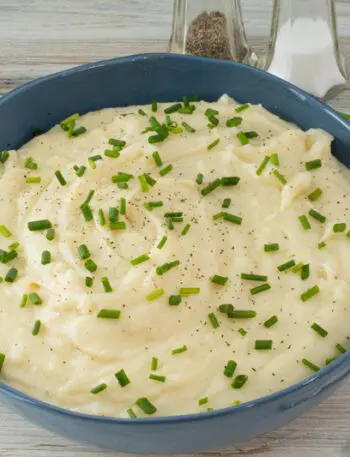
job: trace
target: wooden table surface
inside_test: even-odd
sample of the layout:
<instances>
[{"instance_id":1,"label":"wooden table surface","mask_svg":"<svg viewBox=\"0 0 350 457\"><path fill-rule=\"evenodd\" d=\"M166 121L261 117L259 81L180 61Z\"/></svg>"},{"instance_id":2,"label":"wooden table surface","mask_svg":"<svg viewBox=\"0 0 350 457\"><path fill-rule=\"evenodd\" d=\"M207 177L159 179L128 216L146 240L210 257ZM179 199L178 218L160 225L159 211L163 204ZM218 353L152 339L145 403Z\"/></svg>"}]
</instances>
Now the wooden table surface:
<instances>
[{"instance_id":1,"label":"wooden table surface","mask_svg":"<svg viewBox=\"0 0 350 457\"><path fill-rule=\"evenodd\" d=\"M126 54L165 50L170 33L173 0L0 0L0 94L34 78L79 64ZM294 457L350 457L350 386L347 382L336 394L307 414L281 429L234 448L202 454L213 456ZM70 442L35 427L4 407L0 405L0 457L84 457L121 456L121 454L109 454ZM261 49L268 38L272 0L243 0L244 12L248 33L257 49ZM350 0L338 0L337 7L342 47L350 61ZM336 108L350 112L350 91L345 91L332 103Z\"/></svg>"}]
</instances>

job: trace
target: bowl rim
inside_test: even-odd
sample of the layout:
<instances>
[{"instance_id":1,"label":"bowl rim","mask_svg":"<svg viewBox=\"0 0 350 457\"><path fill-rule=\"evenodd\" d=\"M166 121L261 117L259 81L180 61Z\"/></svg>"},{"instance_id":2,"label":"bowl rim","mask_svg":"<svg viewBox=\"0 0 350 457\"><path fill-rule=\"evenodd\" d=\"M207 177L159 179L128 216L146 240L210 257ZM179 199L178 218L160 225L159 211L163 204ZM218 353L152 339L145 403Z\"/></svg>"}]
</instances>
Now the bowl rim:
<instances>
[{"instance_id":1,"label":"bowl rim","mask_svg":"<svg viewBox=\"0 0 350 457\"><path fill-rule=\"evenodd\" d=\"M96 415L79 412L55 405L28 395L0 380L0 394L4 392L17 400L31 405L35 407L41 407L49 411L85 421L97 421L101 423L105 423L125 425L130 424L138 425L163 423L164 424L173 424L207 420L216 417L220 417L243 412L251 408L262 406L267 403L280 400L300 391L309 385L321 380L330 373L345 365L350 360L350 351L338 357L330 364L323 367L318 371L289 386L270 394L240 404L217 409L212 411L170 416L128 418ZM0 105L14 97L46 81L52 80L73 74L88 71L100 67L112 66L129 62L168 60L178 60L179 62L187 60L210 64L239 67L245 67L250 71L257 74L266 79L270 79L303 100L307 100L336 119L350 131L350 123L332 108L301 89L288 82L257 68L244 64L235 62L202 57L167 53L143 53L113 58L77 66L47 75L26 83L12 90L0 98ZM333 381L344 378L350 370L350 363L348 369Z\"/></svg>"}]
</instances>

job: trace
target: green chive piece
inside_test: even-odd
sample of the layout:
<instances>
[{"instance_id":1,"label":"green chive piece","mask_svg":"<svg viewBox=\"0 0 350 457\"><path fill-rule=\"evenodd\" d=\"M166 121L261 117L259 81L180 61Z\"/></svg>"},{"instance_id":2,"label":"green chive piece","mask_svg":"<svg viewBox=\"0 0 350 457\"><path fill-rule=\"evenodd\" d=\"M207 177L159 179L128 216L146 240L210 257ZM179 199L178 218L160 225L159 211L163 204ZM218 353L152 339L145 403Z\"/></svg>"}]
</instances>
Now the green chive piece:
<instances>
[{"instance_id":1,"label":"green chive piece","mask_svg":"<svg viewBox=\"0 0 350 457\"><path fill-rule=\"evenodd\" d=\"M268 163L270 160L270 156L265 156L263 160L259 166L256 172L257 177L258 176L261 176Z\"/></svg>"},{"instance_id":2,"label":"green chive piece","mask_svg":"<svg viewBox=\"0 0 350 457\"><path fill-rule=\"evenodd\" d=\"M157 247L158 249L162 249L167 241L167 236L163 236L159 243L158 243Z\"/></svg>"},{"instance_id":3,"label":"green chive piece","mask_svg":"<svg viewBox=\"0 0 350 457\"><path fill-rule=\"evenodd\" d=\"M224 212L222 211L212 216L213 220L217 220L223 218L227 213L228 212Z\"/></svg>"},{"instance_id":4,"label":"green chive piece","mask_svg":"<svg viewBox=\"0 0 350 457\"><path fill-rule=\"evenodd\" d=\"M227 314L231 312L233 312L234 309L232 304L221 304L223 305L219 305L218 310L222 313Z\"/></svg>"},{"instance_id":5,"label":"green chive piece","mask_svg":"<svg viewBox=\"0 0 350 457\"><path fill-rule=\"evenodd\" d=\"M106 221L103 209L99 209L98 212L98 219L101 226L104 226L106 223Z\"/></svg>"},{"instance_id":6,"label":"green chive piece","mask_svg":"<svg viewBox=\"0 0 350 457\"><path fill-rule=\"evenodd\" d=\"M148 254L144 254L130 261L131 265L136 266L150 259L149 255Z\"/></svg>"},{"instance_id":7,"label":"green chive piece","mask_svg":"<svg viewBox=\"0 0 350 457\"><path fill-rule=\"evenodd\" d=\"M86 260L85 264L84 264L86 269L91 272L95 272L97 270L97 266L95 262L91 259L87 259L89 260Z\"/></svg>"},{"instance_id":8,"label":"green chive piece","mask_svg":"<svg viewBox=\"0 0 350 457\"><path fill-rule=\"evenodd\" d=\"M80 177L82 177L85 173L87 169L85 166L82 166L74 168L77 176Z\"/></svg>"},{"instance_id":9,"label":"green chive piece","mask_svg":"<svg viewBox=\"0 0 350 457\"><path fill-rule=\"evenodd\" d=\"M144 110L140 109L139 108L138 113L142 116L146 116L146 112Z\"/></svg>"},{"instance_id":10,"label":"green chive piece","mask_svg":"<svg viewBox=\"0 0 350 457\"><path fill-rule=\"evenodd\" d=\"M273 243L269 244L265 244L264 247L264 251L267 252L272 252L279 251L280 249L280 247L278 243Z\"/></svg>"},{"instance_id":11,"label":"green chive piece","mask_svg":"<svg viewBox=\"0 0 350 457\"><path fill-rule=\"evenodd\" d=\"M268 283L266 283L251 289L250 291L251 295L255 295L268 290L272 288L271 287Z\"/></svg>"},{"instance_id":12,"label":"green chive piece","mask_svg":"<svg viewBox=\"0 0 350 457\"><path fill-rule=\"evenodd\" d=\"M257 281L266 282L268 279L268 277L264 275L251 274L243 273L241 275L241 279L253 281Z\"/></svg>"},{"instance_id":13,"label":"green chive piece","mask_svg":"<svg viewBox=\"0 0 350 457\"><path fill-rule=\"evenodd\" d=\"M324 242L320 242L318 245L318 249L324 249L322 248L326 247L326 243Z\"/></svg>"},{"instance_id":14,"label":"green chive piece","mask_svg":"<svg viewBox=\"0 0 350 457\"><path fill-rule=\"evenodd\" d=\"M212 312L213 313L209 313L208 316L209 321L214 329L216 329L220 327L220 324L215 314Z\"/></svg>"},{"instance_id":15,"label":"green chive piece","mask_svg":"<svg viewBox=\"0 0 350 457\"><path fill-rule=\"evenodd\" d=\"M79 113L75 113L64 119L60 122L60 125L63 130L66 131L70 130L71 126L71 124L74 124L76 120L80 117L80 115Z\"/></svg>"},{"instance_id":16,"label":"green chive piece","mask_svg":"<svg viewBox=\"0 0 350 457\"><path fill-rule=\"evenodd\" d=\"M110 209L109 207L108 220L112 223L117 223L119 220L119 212L117 208L111 207Z\"/></svg>"},{"instance_id":17,"label":"green chive piece","mask_svg":"<svg viewBox=\"0 0 350 457\"><path fill-rule=\"evenodd\" d=\"M121 172L120 172L116 175L112 176L112 182L114 183L127 182L131 179L133 179L133 175L127 173Z\"/></svg>"},{"instance_id":18,"label":"green chive piece","mask_svg":"<svg viewBox=\"0 0 350 457\"><path fill-rule=\"evenodd\" d=\"M336 233L342 233L346 231L346 227L347 227L346 223L338 223L333 225L333 232Z\"/></svg>"},{"instance_id":19,"label":"green chive piece","mask_svg":"<svg viewBox=\"0 0 350 457\"><path fill-rule=\"evenodd\" d=\"M171 295L169 298L168 302L170 306L178 306L181 302L182 300L181 295Z\"/></svg>"},{"instance_id":20,"label":"green chive piece","mask_svg":"<svg viewBox=\"0 0 350 457\"><path fill-rule=\"evenodd\" d=\"M125 141L112 138L108 140L108 143L113 146L116 150L120 151L121 150L126 146L126 142Z\"/></svg>"},{"instance_id":21,"label":"green chive piece","mask_svg":"<svg viewBox=\"0 0 350 457\"><path fill-rule=\"evenodd\" d=\"M102 309L98 312L97 317L97 318L108 319L119 319L121 314L121 311L119 310L106 309Z\"/></svg>"},{"instance_id":22,"label":"green chive piece","mask_svg":"<svg viewBox=\"0 0 350 457\"><path fill-rule=\"evenodd\" d=\"M145 177L147 184L151 186L152 187L158 182L154 179L152 177L150 174L145 174Z\"/></svg>"},{"instance_id":23,"label":"green chive piece","mask_svg":"<svg viewBox=\"0 0 350 457\"><path fill-rule=\"evenodd\" d=\"M340 344L336 344L336 346L335 346L338 351L343 354L347 352L347 351L344 346L343 346Z\"/></svg>"},{"instance_id":24,"label":"green chive piece","mask_svg":"<svg viewBox=\"0 0 350 457\"><path fill-rule=\"evenodd\" d=\"M94 395L98 394L107 389L107 384L103 383L99 385L96 385L98 386L92 388L90 391L90 393Z\"/></svg>"},{"instance_id":25,"label":"green chive piece","mask_svg":"<svg viewBox=\"0 0 350 457\"><path fill-rule=\"evenodd\" d=\"M309 215L318 221L322 223L324 223L325 222L327 218L318 212L312 209L312 210L309 211Z\"/></svg>"},{"instance_id":26,"label":"green chive piece","mask_svg":"<svg viewBox=\"0 0 350 457\"><path fill-rule=\"evenodd\" d=\"M195 295L200 293L200 289L198 286L197 288L193 287L191 288L180 288L179 293L183 296L191 295Z\"/></svg>"},{"instance_id":27,"label":"green chive piece","mask_svg":"<svg viewBox=\"0 0 350 457\"><path fill-rule=\"evenodd\" d=\"M150 415L154 414L157 410L157 409L146 397L142 397L136 400L137 407L138 406L145 414Z\"/></svg>"},{"instance_id":28,"label":"green chive piece","mask_svg":"<svg viewBox=\"0 0 350 457\"><path fill-rule=\"evenodd\" d=\"M201 406L202 406L208 403L209 402L209 398L208 397L204 397L200 399L199 398L198 405Z\"/></svg>"},{"instance_id":29,"label":"green chive piece","mask_svg":"<svg viewBox=\"0 0 350 457\"><path fill-rule=\"evenodd\" d=\"M278 271L283 272L289 269L294 267L296 264L294 260L291 260L277 267Z\"/></svg>"},{"instance_id":30,"label":"green chive piece","mask_svg":"<svg viewBox=\"0 0 350 457\"><path fill-rule=\"evenodd\" d=\"M253 131L248 131L244 132L245 136L249 139L257 138L259 136L257 132Z\"/></svg>"},{"instance_id":31,"label":"green chive piece","mask_svg":"<svg viewBox=\"0 0 350 457\"><path fill-rule=\"evenodd\" d=\"M191 227L191 224L186 224L181 233L181 236L185 236L187 234Z\"/></svg>"},{"instance_id":32,"label":"green chive piece","mask_svg":"<svg viewBox=\"0 0 350 457\"><path fill-rule=\"evenodd\" d=\"M36 322L35 322L32 330L32 334L33 336L37 336L39 334L41 326L41 322L40 320L36 320Z\"/></svg>"},{"instance_id":33,"label":"green chive piece","mask_svg":"<svg viewBox=\"0 0 350 457\"><path fill-rule=\"evenodd\" d=\"M33 305L41 305L43 302L41 298L37 293L33 292L28 294L29 299Z\"/></svg>"},{"instance_id":34,"label":"green chive piece","mask_svg":"<svg viewBox=\"0 0 350 457\"><path fill-rule=\"evenodd\" d=\"M144 193L149 191L149 187L147 182L146 179L145 175L140 175L138 178L140 184L141 190Z\"/></svg>"},{"instance_id":35,"label":"green chive piece","mask_svg":"<svg viewBox=\"0 0 350 457\"><path fill-rule=\"evenodd\" d=\"M183 212L168 212L164 214L164 217L176 218L181 217L183 216Z\"/></svg>"},{"instance_id":36,"label":"green chive piece","mask_svg":"<svg viewBox=\"0 0 350 457\"><path fill-rule=\"evenodd\" d=\"M247 107L248 109L250 105L247 103L240 105L235 108L236 113L237 112L241 112L247 109Z\"/></svg>"},{"instance_id":37,"label":"green chive piece","mask_svg":"<svg viewBox=\"0 0 350 457\"><path fill-rule=\"evenodd\" d=\"M311 229L311 225L309 221L305 215L302 215L298 217L298 218L304 230L308 230Z\"/></svg>"},{"instance_id":38,"label":"green chive piece","mask_svg":"<svg viewBox=\"0 0 350 457\"><path fill-rule=\"evenodd\" d=\"M275 325L278 321L278 317L275 315L273 315L273 316L269 318L269 319L264 322L264 327L266 328L270 328Z\"/></svg>"},{"instance_id":39,"label":"green chive piece","mask_svg":"<svg viewBox=\"0 0 350 457\"><path fill-rule=\"evenodd\" d=\"M124 230L128 227L127 226L125 221L120 221L122 222L111 223L109 224L109 228L112 230Z\"/></svg>"},{"instance_id":40,"label":"green chive piece","mask_svg":"<svg viewBox=\"0 0 350 457\"><path fill-rule=\"evenodd\" d=\"M219 275L215 275L211 278L211 282L218 285L223 286L227 283L228 279L228 277L224 277Z\"/></svg>"},{"instance_id":41,"label":"green chive piece","mask_svg":"<svg viewBox=\"0 0 350 457\"><path fill-rule=\"evenodd\" d=\"M41 257L41 263L42 265L46 265L51 263L51 255L50 251L44 250Z\"/></svg>"},{"instance_id":42,"label":"green chive piece","mask_svg":"<svg viewBox=\"0 0 350 457\"><path fill-rule=\"evenodd\" d=\"M158 167L163 165L163 163L158 151L156 151L152 153L152 156L155 162Z\"/></svg>"},{"instance_id":43,"label":"green chive piece","mask_svg":"<svg viewBox=\"0 0 350 457\"><path fill-rule=\"evenodd\" d=\"M7 252L0 249L0 263L6 264L10 262L11 260L15 259L18 255L16 251L14 250Z\"/></svg>"},{"instance_id":44,"label":"green chive piece","mask_svg":"<svg viewBox=\"0 0 350 457\"><path fill-rule=\"evenodd\" d=\"M128 189L129 187L128 183L126 182L117 182L117 187L120 189Z\"/></svg>"},{"instance_id":45,"label":"green chive piece","mask_svg":"<svg viewBox=\"0 0 350 457\"><path fill-rule=\"evenodd\" d=\"M149 379L159 382L165 383L164 382L166 381L166 377L161 375L150 374L149 377Z\"/></svg>"},{"instance_id":46,"label":"green chive piece","mask_svg":"<svg viewBox=\"0 0 350 457\"><path fill-rule=\"evenodd\" d=\"M316 323L313 323L311 326L311 327L317 334L323 338L324 338L328 335L328 331L327 331Z\"/></svg>"},{"instance_id":47,"label":"green chive piece","mask_svg":"<svg viewBox=\"0 0 350 457\"><path fill-rule=\"evenodd\" d=\"M275 169L272 173L281 183L283 185L287 184L287 180L286 179L279 171Z\"/></svg>"},{"instance_id":48,"label":"green chive piece","mask_svg":"<svg viewBox=\"0 0 350 457\"><path fill-rule=\"evenodd\" d=\"M172 269L180 265L180 261L178 260L175 261L166 263L156 268L156 271L157 275L161 276L163 275Z\"/></svg>"},{"instance_id":49,"label":"green chive piece","mask_svg":"<svg viewBox=\"0 0 350 457\"><path fill-rule=\"evenodd\" d=\"M151 364L151 369L152 371L156 371L158 367L158 358L154 357L152 357Z\"/></svg>"},{"instance_id":50,"label":"green chive piece","mask_svg":"<svg viewBox=\"0 0 350 457\"><path fill-rule=\"evenodd\" d=\"M8 151L0 151L0 163L4 164L8 159L9 159L10 155Z\"/></svg>"},{"instance_id":51,"label":"green chive piece","mask_svg":"<svg viewBox=\"0 0 350 457\"><path fill-rule=\"evenodd\" d=\"M226 209L230 207L231 203L231 199L229 198L225 198L223 201L222 205L223 206L221 207Z\"/></svg>"},{"instance_id":52,"label":"green chive piece","mask_svg":"<svg viewBox=\"0 0 350 457\"><path fill-rule=\"evenodd\" d=\"M233 381L232 386L235 389L239 389L243 387L246 383L248 380L248 376L246 375L239 375L235 377Z\"/></svg>"},{"instance_id":53,"label":"green chive piece","mask_svg":"<svg viewBox=\"0 0 350 457\"><path fill-rule=\"evenodd\" d=\"M184 346L174 349L171 351L172 355L176 355L187 351L187 347L186 345L182 345Z\"/></svg>"},{"instance_id":54,"label":"green chive piece","mask_svg":"<svg viewBox=\"0 0 350 457\"><path fill-rule=\"evenodd\" d=\"M244 336L248 333L247 332L245 329L241 328L237 331L243 336Z\"/></svg>"},{"instance_id":55,"label":"green chive piece","mask_svg":"<svg viewBox=\"0 0 350 457\"><path fill-rule=\"evenodd\" d=\"M9 250L11 251L15 251L20 247L20 243L18 242L13 242L15 243L11 243L8 247Z\"/></svg>"},{"instance_id":56,"label":"green chive piece","mask_svg":"<svg viewBox=\"0 0 350 457\"><path fill-rule=\"evenodd\" d=\"M221 178L221 186L225 187L230 186L234 186L238 184L241 178L233 176L231 177L225 177Z\"/></svg>"},{"instance_id":57,"label":"green chive piece","mask_svg":"<svg viewBox=\"0 0 350 457\"><path fill-rule=\"evenodd\" d=\"M233 309L233 310L228 312L227 315L229 318L236 319L250 319L256 317L257 313L255 311L249 310L239 310Z\"/></svg>"},{"instance_id":58,"label":"green chive piece","mask_svg":"<svg viewBox=\"0 0 350 457\"><path fill-rule=\"evenodd\" d=\"M303 358L302 361L303 364L311 370L315 372L316 372L320 371L320 367L313 363L307 359Z\"/></svg>"},{"instance_id":59,"label":"green chive piece","mask_svg":"<svg viewBox=\"0 0 350 457\"><path fill-rule=\"evenodd\" d=\"M6 357L5 354L1 353L0 354L0 375L1 373L3 368L4 362Z\"/></svg>"},{"instance_id":60,"label":"green chive piece","mask_svg":"<svg viewBox=\"0 0 350 457\"><path fill-rule=\"evenodd\" d=\"M319 286L316 285L302 294L301 293L301 298L303 302L307 301L312 298L320 292L320 290Z\"/></svg>"},{"instance_id":61,"label":"green chive piece","mask_svg":"<svg viewBox=\"0 0 350 457\"><path fill-rule=\"evenodd\" d=\"M95 191L94 190L90 190L87 196L82 205L83 206L88 206L90 203L95 193Z\"/></svg>"},{"instance_id":62,"label":"green chive piece","mask_svg":"<svg viewBox=\"0 0 350 457\"><path fill-rule=\"evenodd\" d=\"M55 175L58 181L61 185L62 186L68 185L67 184L67 182L63 176L61 172L61 170L60 172L59 170L55 172Z\"/></svg>"},{"instance_id":63,"label":"green chive piece","mask_svg":"<svg viewBox=\"0 0 350 457\"><path fill-rule=\"evenodd\" d=\"M212 149L220 143L220 138L218 138L215 140L207 146L207 149L210 150Z\"/></svg>"},{"instance_id":64,"label":"green chive piece","mask_svg":"<svg viewBox=\"0 0 350 457\"><path fill-rule=\"evenodd\" d=\"M126 411L130 419L131 418L137 418L136 414L134 412L131 408L128 408L127 411Z\"/></svg>"},{"instance_id":65,"label":"green chive piece","mask_svg":"<svg viewBox=\"0 0 350 457\"><path fill-rule=\"evenodd\" d=\"M217 188L221 186L221 179L217 179L215 180L209 184L204 188L201 191L202 196L206 196Z\"/></svg>"},{"instance_id":66,"label":"green chive piece","mask_svg":"<svg viewBox=\"0 0 350 457\"><path fill-rule=\"evenodd\" d=\"M18 270L15 268L11 268L7 273L4 278L5 282L12 283L14 283L17 278L18 274Z\"/></svg>"},{"instance_id":67,"label":"green chive piece","mask_svg":"<svg viewBox=\"0 0 350 457\"><path fill-rule=\"evenodd\" d=\"M48 220L39 220L37 221L33 221L28 223L28 229L31 231L39 231L46 230L52 228L52 225L50 221Z\"/></svg>"},{"instance_id":68,"label":"green chive piece","mask_svg":"<svg viewBox=\"0 0 350 457\"><path fill-rule=\"evenodd\" d=\"M33 158L30 157L26 159L25 164L24 163L25 168L32 170L36 170L38 169L38 165L34 162Z\"/></svg>"},{"instance_id":69,"label":"green chive piece","mask_svg":"<svg viewBox=\"0 0 350 457\"><path fill-rule=\"evenodd\" d=\"M107 293L111 293L113 290L109 280L107 277L102 277L101 280L104 290Z\"/></svg>"},{"instance_id":70,"label":"green chive piece","mask_svg":"<svg viewBox=\"0 0 350 457\"><path fill-rule=\"evenodd\" d=\"M237 138L243 146L249 144L249 140L245 133L243 132L238 132L236 135Z\"/></svg>"},{"instance_id":71,"label":"green chive piece","mask_svg":"<svg viewBox=\"0 0 350 457\"><path fill-rule=\"evenodd\" d=\"M118 158L120 157L120 153L118 149L105 149L104 151L104 155L109 158L114 158L112 159Z\"/></svg>"},{"instance_id":72,"label":"green chive piece","mask_svg":"<svg viewBox=\"0 0 350 457\"><path fill-rule=\"evenodd\" d=\"M223 218L224 220L232 223L237 225L241 225L243 219L241 217L237 216L227 213L223 216Z\"/></svg>"},{"instance_id":73,"label":"green chive piece","mask_svg":"<svg viewBox=\"0 0 350 457\"><path fill-rule=\"evenodd\" d=\"M148 202L144 203L144 206L147 210L152 211L154 208L163 207L164 203L163 201L157 201L153 202Z\"/></svg>"},{"instance_id":74,"label":"green chive piece","mask_svg":"<svg viewBox=\"0 0 350 457\"><path fill-rule=\"evenodd\" d=\"M119 210L121 215L125 215L126 213L126 200L123 196L120 200L120 206Z\"/></svg>"},{"instance_id":75,"label":"green chive piece","mask_svg":"<svg viewBox=\"0 0 350 457\"><path fill-rule=\"evenodd\" d=\"M310 267L308 263L307 265L303 265L301 268L301 279L304 280L308 279L310 275Z\"/></svg>"},{"instance_id":76,"label":"green chive piece","mask_svg":"<svg viewBox=\"0 0 350 457\"><path fill-rule=\"evenodd\" d=\"M305 264L301 262L297 264L292 270L293 273L299 273L304 265Z\"/></svg>"},{"instance_id":77,"label":"green chive piece","mask_svg":"<svg viewBox=\"0 0 350 457\"><path fill-rule=\"evenodd\" d=\"M86 260L91 257L91 254L88 248L85 244L78 246L78 254L80 259L82 260Z\"/></svg>"},{"instance_id":78,"label":"green chive piece","mask_svg":"<svg viewBox=\"0 0 350 457\"><path fill-rule=\"evenodd\" d=\"M171 114L177 112L182 105L180 104L182 103L178 103L174 104L166 108L164 111L165 114Z\"/></svg>"},{"instance_id":79,"label":"green chive piece","mask_svg":"<svg viewBox=\"0 0 350 457\"><path fill-rule=\"evenodd\" d=\"M191 133L195 133L197 131L187 123L186 122L182 122L182 125L187 132Z\"/></svg>"},{"instance_id":80,"label":"green chive piece","mask_svg":"<svg viewBox=\"0 0 350 457\"><path fill-rule=\"evenodd\" d=\"M311 170L317 169L322 167L322 161L319 159L315 159L317 160L310 161L305 163L305 166L306 170L310 171Z\"/></svg>"},{"instance_id":81,"label":"green chive piece","mask_svg":"<svg viewBox=\"0 0 350 457\"><path fill-rule=\"evenodd\" d=\"M168 165L159 172L160 176L164 176L168 174L171 170L172 172L173 167L172 165Z\"/></svg>"},{"instance_id":82,"label":"green chive piece","mask_svg":"<svg viewBox=\"0 0 350 457\"><path fill-rule=\"evenodd\" d=\"M198 175L197 173L196 182L199 186L200 185L202 184L204 179L204 175L200 173Z\"/></svg>"},{"instance_id":83,"label":"green chive piece","mask_svg":"<svg viewBox=\"0 0 350 457\"><path fill-rule=\"evenodd\" d=\"M20 303L20 307L22 308L26 307L28 300L28 296L27 294L23 294L22 299Z\"/></svg>"},{"instance_id":84,"label":"green chive piece","mask_svg":"<svg viewBox=\"0 0 350 457\"><path fill-rule=\"evenodd\" d=\"M55 238L55 230L51 228L52 229L48 229L46 233L46 237L48 241L53 241Z\"/></svg>"},{"instance_id":85,"label":"green chive piece","mask_svg":"<svg viewBox=\"0 0 350 457\"><path fill-rule=\"evenodd\" d=\"M127 386L130 382L130 381L124 370L125 369L122 369L116 373L115 372L115 376L117 380L121 387L123 387Z\"/></svg>"},{"instance_id":86,"label":"green chive piece","mask_svg":"<svg viewBox=\"0 0 350 457\"><path fill-rule=\"evenodd\" d=\"M93 285L93 278L89 277L86 277L85 280L85 286L89 288L91 288Z\"/></svg>"},{"instance_id":87,"label":"green chive piece","mask_svg":"<svg viewBox=\"0 0 350 457\"><path fill-rule=\"evenodd\" d=\"M320 198L322 196L323 192L320 188L315 189L313 192L308 195L308 199L313 202Z\"/></svg>"},{"instance_id":88,"label":"green chive piece","mask_svg":"<svg viewBox=\"0 0 350 457\"><path fill-rule=\"evenodd\" d=\"M229 360L225 366L224 369L224 375L227 377L233 377L233 375L237 367L237 363L235 361L231 360Z\"/></svg>"},{"instance_id":89,"label":"green chive piece","mask_svg":"<svg viewBox=\"0 0 350 457\"><path fill-rule=\"evenodd\" d=\"M93 220L93 216L92 211L90 207L86 205L82 205L80 208L84 218L86 222L89 222Z\"/></svg>"},{"instance_id":90,"label":"green chive piece","mask_svg":"<svg viewBox=\"0 0 350 457\"><path fill-rule=\"evenodd\" d=\"M272 155L271 153L270 159L271 163L275 166L279 166L280 165L279 158L278 154L277 153L273 153Z\"/></svg>"},{"instance_id":91,"label":"green chive piece","mask_svg":"<svg viewBox=\"0 0 350 457\"><path fill-rule=\"evenodd\" d=\"M272 349L273 341L271 340L256 340L255 343L255 349L258 350L270 350Z\"/></svg>"},{"instance_id":92,"label":"green chive piece","mask_svg":"<svg viewBox=\"0 0 350 457\"><path fill-rule=\"evenodd\" d=\"M31 184L40 184L41 182L41 177L29 177L27 178L26 179L26 183Z\"/></svg>"},{"instance_id":93,"label":"green chive piece","mask_svg":"<svg viewBox=\"0 0 350 457\"><path fill-rule=\"evenodd\" d=\"M165 294L165 293L164 289L160 288L162 289L157 289L152 292L146 296L146 300L150 302L156 300L158 298L159 298Z\"/></svg>"},{"instance_id":94,"label":"green chive piece","mask_svg":"<svg viewBox=\"0 0 350 457\"><path fill-rule=\"evenodd\" d=\"M4 225L0 225L0 235L1 235L6 238L10 238L12 235L11 231L6 227Z\"/></svg>"},{"instance_id":95,"label":"green chive piece","mask_svg":"<svg viewBox=\"0 0 350 457\"><path fill-rule=\"evenodd\" d=\"M332 358L327 358L325 362L325 364L326 366L330 364L337 359L335 358L337 357L330 357Z\"/></svg>"},{"instance_id":96,"label":"green chive piece","mask_svg":"<svg viewBox=\"0 0 350 457\"><path fill-rule=\"evenodd\" d=\"M234 117L232 118L227 120L226 122L226 126L229 128L235 127L239 126L242 122L242 118L240 117Z\"/></svg>"}]
</instances>

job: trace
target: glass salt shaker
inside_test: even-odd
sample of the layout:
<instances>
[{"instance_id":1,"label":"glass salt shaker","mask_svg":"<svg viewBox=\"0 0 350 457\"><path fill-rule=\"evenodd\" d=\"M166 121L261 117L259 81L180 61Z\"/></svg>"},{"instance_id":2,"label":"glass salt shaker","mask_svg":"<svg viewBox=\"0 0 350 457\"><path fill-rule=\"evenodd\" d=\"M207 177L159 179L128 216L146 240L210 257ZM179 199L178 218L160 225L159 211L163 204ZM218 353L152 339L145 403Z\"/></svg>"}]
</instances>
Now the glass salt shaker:
<instances>
[{"instance_id":1,"label":"glass salt shaker","mask_svg":"<svg viewBox=\"0 0 350 457\"><path fill-rule=\"evenodd\" d=\"M234 60L240 62L251 63L255 61L255 57L248 45L242 16L240 0L174 0L174 10L172 34L169 45L169 52L188 54L212 58Z\"/></svg>"},{"instance_id":2,"label":"glass salt shaker","mask_svg":"<svg viewBox=\"0 0 350 457\"><path fill-rule=\"evenodd\" d=\"M345 60L340 51L337 30L337 23L334 0L274 0L274 9L271 32L271 37L265 60L262 66L265 70L290 82L312 94L322 99L328 98L348 87L349 75Z\"/></svg>"}]
</instances>

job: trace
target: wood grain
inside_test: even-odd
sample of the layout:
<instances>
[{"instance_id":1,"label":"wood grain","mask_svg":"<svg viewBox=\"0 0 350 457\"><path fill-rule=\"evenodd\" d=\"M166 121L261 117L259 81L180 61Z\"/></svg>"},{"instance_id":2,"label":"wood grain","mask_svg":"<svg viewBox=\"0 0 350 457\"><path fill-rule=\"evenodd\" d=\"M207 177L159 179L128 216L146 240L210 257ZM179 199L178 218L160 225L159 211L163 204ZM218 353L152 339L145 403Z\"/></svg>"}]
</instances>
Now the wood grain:
<instances>
[{"instance_id":1,"label":"wood grain","mask_svg":"<svg viewBox=\"0 0 350 457\"><path fill-rule=\"evenodd\" d=\"M34 78L80 64L126 54L166 50L171 28L172 0L0 0L0 92L4 92ZM246 456L261 457L350 457L350 386L347 382L336 394L304 416L293 422L288 426L232 449L204 453L202 457ZM100 457L107 455L122 457L121 453L107 453L67 441L35 427L4 407L0 405L0 457L92 457ZM242 0L247 31L256 50L262 50L269 34L272 0ZM350 0L337 1L340 34L344 52L350 60ZM336 108L350 112L350 91L345 91L332 102Z\"/></svg>"}]
</instances>

